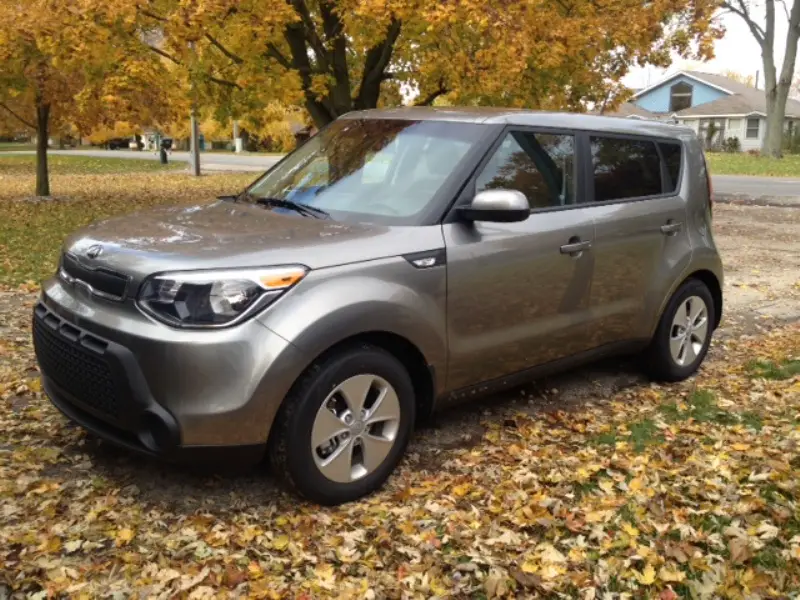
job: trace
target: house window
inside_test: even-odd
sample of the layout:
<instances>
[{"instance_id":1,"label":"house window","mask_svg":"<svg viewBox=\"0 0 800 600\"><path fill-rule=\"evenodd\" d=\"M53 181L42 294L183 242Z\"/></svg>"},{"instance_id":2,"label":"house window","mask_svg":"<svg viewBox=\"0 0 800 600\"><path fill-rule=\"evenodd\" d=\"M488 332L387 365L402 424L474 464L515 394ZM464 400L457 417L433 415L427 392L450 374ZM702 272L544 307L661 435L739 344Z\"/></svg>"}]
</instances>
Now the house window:
<instances>
[{"instance_id":1,"label":"house window","mask_svg":"<svg viewBox=\"0 0 800 600\"><path fill-rule=\"evenodd\" d=\"M670 87L670 112L677 112L692 106L692 96L693 86L684 82L679 82Z\"/></svg>"},{"instance_id":2,"label":"house window","mask_svg":"<svg viewBox=\"0 0 800 600\"><path fill-rule=\"evenodd\" d=\"M746 139L759 139L759 130L760 118L748 118L747 120Z\"/></svg>"}]
</instances>

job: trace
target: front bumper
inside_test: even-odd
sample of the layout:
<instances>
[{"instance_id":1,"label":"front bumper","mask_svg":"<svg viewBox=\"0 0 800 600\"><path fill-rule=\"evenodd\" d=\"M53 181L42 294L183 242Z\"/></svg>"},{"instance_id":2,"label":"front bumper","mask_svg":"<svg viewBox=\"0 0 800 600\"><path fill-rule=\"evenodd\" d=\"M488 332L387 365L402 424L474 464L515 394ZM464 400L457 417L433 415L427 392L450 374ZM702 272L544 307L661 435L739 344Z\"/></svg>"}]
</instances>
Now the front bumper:
<instances>
[{"instance_id":1,"label":"front bumper","mask_svg":"<svg viewBox=\"0 0 800 600\"><path fill-rule=\"evenodd\" d=\"M185 331L172 329L143 315L133 305L99 299L55 279L44 284L41 302L34 308L33 323L34 345L41 369L44 389L56 407L73 421L111 442L140 452L170 459L209 453L227 446L248 455L263 451L275 413L304 364L297 349L254 319L224 331Z\"/></svg>"}]
</instances>

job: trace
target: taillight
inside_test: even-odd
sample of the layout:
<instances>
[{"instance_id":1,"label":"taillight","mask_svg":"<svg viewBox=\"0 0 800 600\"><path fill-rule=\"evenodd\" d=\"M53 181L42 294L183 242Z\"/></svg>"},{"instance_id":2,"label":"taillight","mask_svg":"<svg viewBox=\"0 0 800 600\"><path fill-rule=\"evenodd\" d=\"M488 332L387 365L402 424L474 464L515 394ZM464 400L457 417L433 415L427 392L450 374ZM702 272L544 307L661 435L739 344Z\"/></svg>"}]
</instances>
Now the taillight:
<instances>
[{"instance_id":1,"label":"taillight","mask_svg":"<svg viewBox=\"0 0 800 600\"><path fill-rule=\"evenodd\" d=\"M705 175L707 180L707 184L709 208L709 212L713 215L713 187L711 175L708 166L706 158L703 152L703 158L705 169Z\"/></svg>"}]
</instances>

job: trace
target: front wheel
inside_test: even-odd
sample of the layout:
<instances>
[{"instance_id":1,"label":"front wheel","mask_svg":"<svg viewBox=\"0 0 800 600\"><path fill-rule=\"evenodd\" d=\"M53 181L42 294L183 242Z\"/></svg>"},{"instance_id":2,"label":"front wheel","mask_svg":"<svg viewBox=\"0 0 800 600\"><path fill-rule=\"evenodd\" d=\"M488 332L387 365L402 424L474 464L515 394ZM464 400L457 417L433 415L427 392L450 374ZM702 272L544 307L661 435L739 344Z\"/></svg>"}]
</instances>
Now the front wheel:
<instances>
[{"instance_id":1,"label":"front wheel","mask_svg":"<svg viewBox=\"0 0 800 600\"><path fill-rule=\"evenodd\" d=\"M715 320L715 308L712 296L707 286L699 280L691 279L683 284L671 298L662 316L653 339L645 356L645 367L651 377L657 380L673 382L685 380L696 372L703 360L709 348Z\"/></svg>"},{"instance_id":2,"label":"front wheel","mask_svg":"<svg viewBox=\"0 0 800 600\"><path fill-rule=\"evenodd\" d=\"M308 499L328 506L357 499L379 488L392 472L404 453L414 424L415 402L412 382L407 371L395 357L380 348L368 345L361 345L343 349L315 362L298 381L282 405L270 441L269 458L275 473Z\"/></svg>"}]
</instances>

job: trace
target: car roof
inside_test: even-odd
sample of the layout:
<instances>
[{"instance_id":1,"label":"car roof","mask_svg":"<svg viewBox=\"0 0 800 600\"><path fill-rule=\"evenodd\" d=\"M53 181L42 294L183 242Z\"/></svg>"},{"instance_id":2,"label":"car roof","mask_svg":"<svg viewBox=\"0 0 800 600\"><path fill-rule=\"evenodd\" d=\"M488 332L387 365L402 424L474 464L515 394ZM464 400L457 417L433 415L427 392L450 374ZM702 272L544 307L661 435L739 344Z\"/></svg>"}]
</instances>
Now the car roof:
<instances>
[{"instance_id":1,"label":"car roof","mask_svg":"<svg viewBox=\"0 0 800 600\"><path fill-rule=\"evenodd\" d=\"M653 120L613 117L575 113L551 112L520 109L489 107L399 107L384 109L373 109L348 113L340 118L349 119L377 119L422 120L545 127L549 128L599 131L608 133L635 134L677 138L694 134L690 128Z\"/></svg>"}]
</instances>

